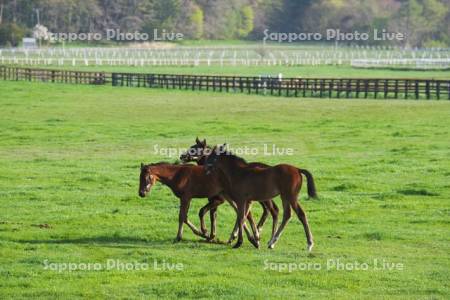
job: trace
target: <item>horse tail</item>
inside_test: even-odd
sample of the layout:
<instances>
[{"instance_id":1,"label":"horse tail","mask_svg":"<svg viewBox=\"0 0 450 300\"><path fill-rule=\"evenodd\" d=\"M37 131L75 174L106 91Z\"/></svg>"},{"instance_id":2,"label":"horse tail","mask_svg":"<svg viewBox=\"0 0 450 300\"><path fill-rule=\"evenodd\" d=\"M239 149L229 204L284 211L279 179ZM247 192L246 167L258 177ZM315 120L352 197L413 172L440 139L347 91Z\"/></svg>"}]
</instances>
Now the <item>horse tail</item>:
<instances>
[{"instance_id":1,"label":"horse tail","mask_svg":"<svg viewBox=\"0 0 450 300\"><path fill-rule=\"evenodd\" d=\"M314 180L313 176L308 170L304 169L298 169L299 173L302 174L306 177L307 181L307 188L308 196L312 198L317 198L317 194Z\"/></svg>"}]
</instances>

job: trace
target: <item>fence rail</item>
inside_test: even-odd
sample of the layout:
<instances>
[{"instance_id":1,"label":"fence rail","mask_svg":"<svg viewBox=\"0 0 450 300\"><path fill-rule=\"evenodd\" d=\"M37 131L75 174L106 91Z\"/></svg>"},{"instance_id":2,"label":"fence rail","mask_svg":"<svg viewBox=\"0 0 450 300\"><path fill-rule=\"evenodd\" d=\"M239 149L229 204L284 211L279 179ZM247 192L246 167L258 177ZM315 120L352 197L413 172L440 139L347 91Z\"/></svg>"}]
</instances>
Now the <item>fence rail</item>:
<instances>
[{"instance_id":1,"label":"fence rail","mask_svg":"<svg viewBox=\"0 0 450 300\"><path fill-rule=\"evenodd\" d=\"M415 59L356 59L352 60L350 64L352 67L363 68L401 68L407 68L421 70L431 69L442 70L450 69L450 58L444 59L423 59L417 58Z\"/></svg>"},{"instance_id":2,"label":"fence rail","mask_svg":"<svg viewBox=\"0 0 450 300\"><path fill-rule=\"evenodd\" d=\"M398 79L324 78L286 78L282 79L275 77L224 76L188 75L126 73L87 72L60 70L40 69L0 66L0 80L17 80L51 82L79 84L89 84L133 87L164 88L192 90L200 90L243 93L301 97L358 98L423 99L450 99L450 80L416 79Z\"/></svg>"},{"instance_id":3,"label":"fence rail","mask_svg":"<svg viewBox=\"0 0 450 300\"><path fill-rule=\"evenodd\" d=\"M450 49L411 49L395 47L364 46L324 45L302 45L293 43L288 46L279 44L275 46L269 43L237 46L213 46L205 47L201 46L191 47L182 46L149 48L109 47L84 47L80 48L68 47L48 47L32 49L22 48L0 48L0 65L9 65L35 67L45 66L50 68L54 66L68 66L72 67L81 66L128 66L138 68L147 66L257 66L348 65L368 67L373 67L404 68L403 61L407 62L407 67L414 69L445 69L449 67Z\"/></svg>"}]
</instances>

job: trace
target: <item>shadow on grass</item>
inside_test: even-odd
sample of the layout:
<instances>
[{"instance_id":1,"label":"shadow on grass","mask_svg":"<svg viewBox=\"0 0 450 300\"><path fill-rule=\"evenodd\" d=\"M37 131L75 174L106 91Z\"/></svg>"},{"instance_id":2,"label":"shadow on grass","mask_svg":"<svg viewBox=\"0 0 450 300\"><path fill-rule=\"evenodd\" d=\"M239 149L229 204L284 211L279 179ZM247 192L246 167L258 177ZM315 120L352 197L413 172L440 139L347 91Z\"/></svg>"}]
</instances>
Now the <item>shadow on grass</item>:
<instances>
[{"instance_id":1,"label":"shadow on grass","mask_svg":"<svg viewBox=\"0 0 450 300\"><path fill-rule=\"evenodd\" d=\"M397 192L400 194L408 196L439 196L439 194L434 192L431 192L425 189L406 189L402 190L398 190Z\"/></svg>"},{"instance_id":2,"label":"shadow on grass","mask_svg":"<svg viewBox=\"0 0 450 300\"><path fill-rule=\"evenodd\" d=\"M94 237L66 238L54 239L40 239L36 240L32 239L11 239L12 243L13 242L28 244L68 244L93 245L98 244L114 246L120 247L121 246L149 246L159 246L172 244L173 240L150 240L145 238L131 237L104 236L96 236Z\"/></svg>"},{"instance_id":3,"label":"shadow on grass","mask_svg":"<svg viewBox=\"0 0 450 300\"><path fill-rule=\"evenodd\" d=\"M166 248L169 246L179 244L188 245L191 247L198 247L198 243L207 244L222 245L227 245L226 243L219 241L207 241L202 239L198 240L190 240L184 239L181 241L175 243L173 238L167 239L157 239L153 240L145 238L133 237L102 236L101 236L94 237L67 238L57 239L51 239L45 240L41 239L37 240L19 239L10 239L9 241L11 242L27 244L58 244L65 245L63 244L86 245L99 245L107 247L120 248L140 248L144 247L155 248Z\"/></svg>"}]
</instances>

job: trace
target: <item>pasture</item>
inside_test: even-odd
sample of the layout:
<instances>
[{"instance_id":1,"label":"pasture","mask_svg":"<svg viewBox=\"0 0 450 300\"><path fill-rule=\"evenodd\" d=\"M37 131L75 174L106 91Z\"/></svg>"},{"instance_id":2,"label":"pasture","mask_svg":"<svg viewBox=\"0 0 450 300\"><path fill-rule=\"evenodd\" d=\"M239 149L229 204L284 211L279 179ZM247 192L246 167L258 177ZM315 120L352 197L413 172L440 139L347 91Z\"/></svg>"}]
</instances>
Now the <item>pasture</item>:
<instances>
[{"instance_id":1,"label":"pasture","mask_svg":"<svg viewBox=\"0 0 450 300\"><path fill-rule=\"evenodd\" d=\"M326 298L447 298L450 292L448 282L450 271L449 251L450 147L450 101L378 100L328 100L169 90L135 89L1 81L0 86L0 298L58 297L171 298L288 298L293 297ZM185 227L184 241L174 244L178 221L178 199L165 187L158 183L146 199L137 196L140 162L175 161L174 157L155 151L155 146L185 148L192 144L197 135L212 144L228 142L233 147L258 147L258 155L243 155L248 160L273 164L284 162L309 169L315 177L319 199L307 200L305 184L300 195L300 202L306 211L316 241L312 254L306 253L303 229L296 218L292 218L273 251L264 247L269 239L271 220L267 221L262 238L262 249L256 250L246 239L242 248L234 251L229 245L203 242ZM132 269L66 270L45 267L49 264L60 266L67 263L103 265L109 260L150 266L147 270ZM227 204L218 208L218 238L223 241L229 236L236 214ZM264 144L293 149L294 155L269 155L263 152ZM206 203L206 199L194 199L188 218L198 226L197 210ZM258 216L261 211L260 205L253 205L253 210ZM181 270L169 270L175 264L183 265ZM289 264L292 271L282 269Z\"/></svg>"}]
</instances>

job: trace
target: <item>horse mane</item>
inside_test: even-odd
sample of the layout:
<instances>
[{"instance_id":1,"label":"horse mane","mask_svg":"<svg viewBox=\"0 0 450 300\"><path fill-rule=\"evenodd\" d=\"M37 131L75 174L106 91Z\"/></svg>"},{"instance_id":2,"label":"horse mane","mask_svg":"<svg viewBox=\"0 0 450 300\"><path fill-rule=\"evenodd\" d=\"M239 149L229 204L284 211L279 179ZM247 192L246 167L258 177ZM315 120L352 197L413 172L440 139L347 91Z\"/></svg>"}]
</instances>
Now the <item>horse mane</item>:
<instances>
[{"instance_id":1,"label":"horse mane","mask_svg":"<svg viewBox=\"0 0 450 300\"><path fill-rule=\"evenodd\" d=\"M170 162L164 161L153 163L151 163L144 165L145 168L154 166L169 165L180 165L180 161L178 160L176 160L176 161L172 163Z\"/></svg>"},{"instance_id":2,"label":"horse mane","mask_svg":"<svg viewBox=\"0 0 450 300\"><path fill-rule=\"evenodd\" d=\"M243 158L236 155L229 151L227 151L226 150L225 155L232 159L233 161L239 163L248 164L246 160Z\"/></svg>"}]
</instances>

